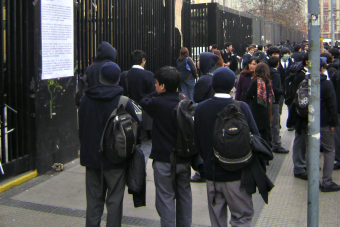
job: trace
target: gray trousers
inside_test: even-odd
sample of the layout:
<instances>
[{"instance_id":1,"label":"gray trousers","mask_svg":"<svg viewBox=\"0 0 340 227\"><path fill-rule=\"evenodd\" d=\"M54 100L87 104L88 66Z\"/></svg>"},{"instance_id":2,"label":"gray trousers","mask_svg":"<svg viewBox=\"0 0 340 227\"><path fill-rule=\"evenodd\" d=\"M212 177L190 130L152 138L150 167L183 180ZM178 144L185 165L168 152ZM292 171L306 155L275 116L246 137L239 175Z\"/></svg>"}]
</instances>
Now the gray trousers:
<instances>
[{"instance_id":1,"label":"gray trousers","mask_svg":"<svg viewBox=\"0 0 340 227\"><path fill-rule=\"evenodd\" d=\"M302 128L302 133L300 134L297 133L297 131L295 131L295 136L293 144L293 149L292 156L294 167L293 171L295 175L296 174L300 174L306 172L306 154L308 142L308 137L307 132L303 129Z\"/></svg>"},{"instance_id":2,"label":"gray trousers","mask_svg":"<svg viewBox=\"0 0 340 227\"><path fill-rule=\"evenodd\" d=\"M321 137L320 139L321 145L323 148L324 154L323 173L322 182L322 186L329 186L332 181L332 174L334 163L335 156L334 139L334 133L329 126L326 127L321 127L320 130ZM306 131L302 129L302 134L298 135L296 131L295 136L293 150L294 175L295 174L306 172L303 166L303 162L306 166L305 155L307 150L308 140L308 136Z\"/></svg>"},{"instance_id":3,"label":"gray trousers","mask_svg":"<svg viewBox=\"0 0 340 227\"><path fill-rule=\"evenodd\" d=\"M336 127L335 128L334 133L335 149L335 160L339 162L340 162L340 124ZM340 114L338 114L338 122L340 122Z\"/></svg>"},{"instance_id":4,"label":"gray trousers","mask_svg":"<svg viewBox=\"0 0 340 227\"><path fill-rule=\"evenodd\" d=\"M100 227L101 218L103 213L104 207L104 203L106 203L107 211L107 227L120 227L121 225L123 210L123 200L125 188L126 178L126 169L121 169L103 170L103 186L101 180L101 170L86 167L86 198L87 202L86 215L86 227Z\"/></svg>"},{"instance_id":5,"label":"gray trousers","mask_svg":"<svg viewBox=\"0 0 340 227\"><path fill-rule=\"evenodd\" d=\"M229 223L233 226L251 226L251 224L254 212L252 199L252 195L247 193L246 190L240 190L241 181L227 182L215 182L216 190L216 196L215 198L216 204L214 207L212 204L213 198L215 195L214 183L208 179L206 183L207 187L208 205L210 218L212 227L227 227L228 218L227 211L227 207L228 205L231 213L231 219Z\"/></svg>"},{"instance_id":6,"label":"gray trousers","mask_svg":"<svg viewBox=\"0 0 340 227\"><path fill-rule=\"evenodd\" d=\"M335 132L331 131L330 126L326 127L322 127L320 128L321 138L321 144L323 148L324 158L323 173L322 182L322 186L329 186L332 182L332 173L334 164L335 154L334 137L334 133Z\"/></svg>"},{"instance_id":7,"label":"gray trousers","mask_svg":"<svg viewBox=\"0 0 340 227\"><path fill-rule=\"evenodd\" d=\"M176 165L177 197L175 201L175 192L172 184L171 177L171 167L170 163L159 162L157 161L153 161L154 176L154 180L156 189L156 209L161 219L161 226L164 227L190 227L192 224L192 196L190 182L191 169L190 168L190 163Z\"/></svg>"},{"instance_id":8,"label":"gray trousers","mask_svg":"<svg viewBox=\"0 0 340 227\"><path fill-rule=\"evenodd\" d=\"M280 111L280 105L278 104L272 104L272 116L273 118L271 122L271 126L272 142L272 146L273 148L277 148L281 147L280 132L280 114L279 109Z\"/></svg>"}]
</instances>

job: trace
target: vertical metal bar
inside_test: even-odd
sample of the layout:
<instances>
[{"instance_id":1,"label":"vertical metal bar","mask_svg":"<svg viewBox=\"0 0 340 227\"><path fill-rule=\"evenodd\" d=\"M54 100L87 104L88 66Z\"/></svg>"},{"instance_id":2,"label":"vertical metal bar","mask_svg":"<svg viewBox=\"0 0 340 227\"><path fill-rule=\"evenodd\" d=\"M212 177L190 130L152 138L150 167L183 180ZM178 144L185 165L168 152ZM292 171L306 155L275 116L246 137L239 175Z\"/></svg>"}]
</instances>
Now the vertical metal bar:
<instances>
[{"instance_id":1,"label":"vertical metal bar","mask_svg":"<svg viewBox=\"0 0 340 227\"><path fill-rule=\"evenodd\" d=\"M95 7L94 8L91 2L90 4L92 5L91 7L92 13L92 30L91 34L92 38L92 45L93 43L92 47L93 49L92 54L91 56L93 62L95 59L97 45L96 42L97 44L96 37L96 12ZM93 1L95 0L90 0Z\"/></svg>"},{"instance_id":2,"label":"vertical metal bar","mask_svg":"<svg viewBox=\"0 0 340 227\"><path fill-rule=\"evenodd\" d=\"M1 83L1 89L0 93L1 99L0 97L1 119L1 143L0 158L0 162L4 163L4 160L6 160L5 155L6 146L5 139L5 128L4 109L4 60L4 30L6 30L6 28L4 29L0 29L0 46L1 44L0 51L0 71L1 79L0 77ZM4 24L3 20L4 16L4 10L3 1L0 1L0 9L1 7L0 18L1 24Z\"/></svg>"},{"instance_id":3,"label":"vertical metal bar","mask_svg":"<svg viewBox=\"0 0 340 227\"><path fill-rule=\"evenodd\" d=\"M308 21L309 24L308 29L309 49L308 54L309 63L308 65L311 76L308 83L311 88L309 103L309 114L308 119L309 123L308 130L308 202L308 217L307 215L308 222L307 227L317 227L319 222L319 170L320 128L320 45L319 38L320 24L319 24L311 18ZM308 13L316 15L320 22L319 5L319 0L308 0Z\"/></svg>"},{"instance_id":4,"label":"vertical metal bar","mask_svg":"<svg viewBox=\"0 0 340 227\"><path fill-rule=\"evenodd\" d=\"M77 54L76 52L77 64L78 74L79 74L81 69L80 62L80 48L81 50L80 41L80 22L81 24L80 17L81 11L77 10L76 13L77 21L76 26L77 24L77 30L76 28L77 34L76 33L77 41ZM80 0L78 4L81 4Z\"/></svg>"},{"instance_id":5,"label":"vertical metal bar","mask_svg":"<svg viewBox=\"0 0 340 227\"><path fill-rule=\"evenodd\" d=\"M88 33L88 5L86 0L84 0L84 8L85 20L83 21L84 25L84 46L85 62L84 69L86 69L88 67L89 63L89 52Z\"/></svg>"}]
</instances>

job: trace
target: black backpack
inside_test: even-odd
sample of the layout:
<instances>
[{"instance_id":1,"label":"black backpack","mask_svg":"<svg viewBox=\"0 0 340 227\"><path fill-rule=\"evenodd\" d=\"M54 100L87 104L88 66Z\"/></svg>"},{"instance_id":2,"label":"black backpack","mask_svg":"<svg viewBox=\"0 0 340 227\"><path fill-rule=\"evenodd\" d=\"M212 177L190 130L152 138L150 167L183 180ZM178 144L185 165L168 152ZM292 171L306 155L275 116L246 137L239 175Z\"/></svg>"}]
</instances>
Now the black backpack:
<instances>
[{"instance_id":1,"label":"black backpack","mask_svg":"<svg viewBox=\"0 0 340 227\"><path fill-rule=\"evenodd\" d=\"M294 62L290 68L290 74L285 79L284 86L285 90L284 91L285 101L284 101L286 105L290 106L293 102L295 97L296 90L295 89L295 85L294 83L295 77L299 69L299 63L295 62ZM302 70L304 70L303 68Z\"/></svg>"},{"instance_id":2,"label":"black backpack","mask_svg":"<svg viewBox=\"0 0 340 227\"><path fill-rule=\"evenodd\" d=\"M105 153L111 163L115 164L119 164L131 157L134 151L137 142L137 138L138 124L134 118L125 110L127 104L130 98L121 95L117 108L113 110L106 123L102 136L100 145L101 151Z\"/></svg>"},{"instance_id":3,"label":"black backpack","mask_svg":"<svg viewBox=\"0 0 340 227\"><path fill-rule=\"evenodd\" d=\"M303 118L307 118L308 116L308 110L309 98L309 94L308 79L306 78L300 83L296 92L295 99L295 109L298 116Z\"/></svg>"},{"instance_id":4,"label":"black backpack","mask_svg":"<svg viewBox=\"0 0 340 227\"><path fill-rule=\"evenodd\" d=\"M250 144L251 139L250 135L250 131L248 125L247 120L245 116L240 108L242 102L235 101L232 103L225 107L221 112L217 114L217 118L215 123L213 135L213 149L215 157L220 166L224 169L228 171L234 171L242 169L248 165L249 165L253 157L252 150Z\"/></svg>"},{"instance_id":5,"label":"black backpack","mask_svg":"<svg viewBox=\"0 0 340 227\"><path fill-rule=\"evenodd\" d=\"M177 133L176 152L178 156L185 158L190 157L196 154L197 152L194 146L194 121L195 105L190 99L186 99L184 95L180 93L179 96L179 103L174 107L173 111L173 115L175 119L177 128Z\"/></svg>"}]
</instances>

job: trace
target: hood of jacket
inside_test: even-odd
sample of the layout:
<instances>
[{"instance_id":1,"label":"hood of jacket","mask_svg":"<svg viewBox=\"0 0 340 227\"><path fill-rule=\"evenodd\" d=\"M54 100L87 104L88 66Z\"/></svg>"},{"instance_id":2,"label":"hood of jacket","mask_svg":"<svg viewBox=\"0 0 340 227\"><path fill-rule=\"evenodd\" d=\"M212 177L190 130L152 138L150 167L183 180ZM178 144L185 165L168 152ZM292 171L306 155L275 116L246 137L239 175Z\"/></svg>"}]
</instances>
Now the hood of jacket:
<instances>
[{"instance_id":1,"label":"hood of jacket","mask_svg":"<svg viewBox=\"0 0 340 227\"><path fill-rule=\"evenodd\" d=\"M336 69L337 71L339 69L339 65L337 64L331 63L333 64L328 64L327 68L326 69L332 68L332 67Z\"/></svg>"},{"instance_id":2,"label":"hood of jacket","mask_svg":"<svg viewBox=\"0 0 340 227\"><path fill-rule=\"evenodd\" d=\"M95 59L95 62L99 62L104 60L108 60L114 62L116 61L117 53L116 49L111 46L108 42L102 41L99 45L97 49L97 55Z\"/></svg>"},{"instance_id":3,"label":"hood of jacket","mask_svg":"<svg viewBox=\"0 0 340 227\"><path fill-rule=\"evenodd\" d=\"M89 98L106 101L114 99L115 97L119 95L123 95L123 91L124 91L122 87L115 85L96 85L98 86L94 86L85 91L86 96L90 97Z\"/></svg>"},{"instance_id":4,"label":"hood of jacket","mask_svg":"<svg viewBox=\"0 0 340 227\"><path fill-rule=\"evenodd\" d=\"M208 52L203 52L205 53L201 53L199 57L199 61L200 69L203 74L204 75L208 73L209 72L213 72L215 67L215 65L219 58L218 56L212 53Z\"/></svg>"}]
</instances>

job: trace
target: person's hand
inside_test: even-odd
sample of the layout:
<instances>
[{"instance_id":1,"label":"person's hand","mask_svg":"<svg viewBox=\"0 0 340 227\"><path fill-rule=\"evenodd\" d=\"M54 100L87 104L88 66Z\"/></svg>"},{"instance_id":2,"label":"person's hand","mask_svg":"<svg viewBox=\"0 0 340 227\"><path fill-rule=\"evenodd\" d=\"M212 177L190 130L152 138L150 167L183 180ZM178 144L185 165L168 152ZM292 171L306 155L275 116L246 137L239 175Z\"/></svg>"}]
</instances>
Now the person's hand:
<instances>
[{"instance_id":1,"label":"person's hand","mask_svg":"<svg viewBox=\"0 0 340 227\"><path fill-rule=\"evenodd\" d=\"M230 64L230 62L226 63L227 66L231 65Z\"/></svg>"},{"instance_id":2,"label":"person's hand","mask_svg":"<svg viewBox=\"0 0 340 227\"><path fill-rule=\"evenodd\" d=\"M335 127L331 127L331 131L334 131Z\"/></svg>"}]
</instances>

